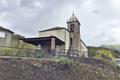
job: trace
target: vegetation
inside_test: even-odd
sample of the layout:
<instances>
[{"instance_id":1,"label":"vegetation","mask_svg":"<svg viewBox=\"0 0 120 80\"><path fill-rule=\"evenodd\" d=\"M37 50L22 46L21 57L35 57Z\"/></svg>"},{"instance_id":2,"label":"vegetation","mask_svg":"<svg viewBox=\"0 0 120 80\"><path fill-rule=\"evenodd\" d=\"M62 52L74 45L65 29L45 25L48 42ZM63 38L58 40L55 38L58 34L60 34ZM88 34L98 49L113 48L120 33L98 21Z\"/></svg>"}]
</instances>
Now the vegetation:
<instances>
[{"instance_id":1,"label":"vegetation","mask_svg":"<svg viewBox=\"0 0 120 80\"><path fill-rule=\"evenodd\" d=\"M38 50L36 46L26 43L19 39L21 39L25 37L15 34L13 37L11 47L0 47L0 56L10 56L23 57L41 57L45 56L41 50L40 52L39 48Z\"/></svg>"},{"instance_id":2,"label":"vegetation","mask_svg":"<svg viewBox=\"0 0 120 80\"><path fill-rule=\"evenodd\" d=\"M116 65L116 68L119 75L118 76L118 80L120 80L120 66Z\"/></svg>"},{"instance_id":3,"label":"vegetation","mask_svg":"<svg viewBox=\"0 0 120 80\"><path fill-rule=\"evenodd\" d=\"M63 70L64 69L65 69L73 71L80 71L79 65L80 67L80 65L78 61L71 60L65 57L55 57L51 58L52 61L57 62L60 66L64 66Z\"/></svg>"},{"instance_id":4,"label":"vegetation","mask_svg":"<svg viewBox=\"0 0 120 80\"><path fill-rule=\"evenodd\" d=\"M88 47L88 52L90 57L99 58L107 60L113 60L115 58L119 57L118 53L119 55L119 53L114 51L114 50L109 49L101 47Z\"/></svg>"},{"instance_id":5,"label":"vegetation","mask_svg":"<svg viewBox=\"0 0 120 80\"><path fill-rule=\"evenodd\" d=\"M120 45L101 45L101 47L106 48L112 50L114 53L118 53L116 55L116 58L120 58Z\"/></svg>"},{"instance_id":6,"label":"vegetation","mask_svg":"<svg viewBox=\"0 0 120 80\"><path fill-rule=\"evenodd\" d=\"M35 46L22 41L21 39L25 38L24 37L17 34L16 33L13 37L11 46L17 48L23 48L36 49L38 47Z\"/></svg>"},{"instance_id":7,"label":"vegetation","mask_svg":"<svg viewBox=\"0 0 120 80\"><path fill-rule=\"evenodd\" d=\"M47 55L45 54L40 50L34 49L20 48L14 48L4 47L0 47L0 56L5 56L18 57L35 57L39 58L44 57Z\"/></svg>"},{"instance_id":8,"label":"vegetation","mask_svg":"<svg viewBox=\"0 0 120 80\"><path fill-rule=\"evenodd\" d=\"M17 80L15 79L22 80L117 80L118 76L115 68L111 67L113 66L109 64L99 60L93 60L91 64L91 62L89 63L90 60L88 60L84 59L85 62L88 61L87 63L80 62L75 60L71 60L67 58L63 57L54 58L43 58L39 59L25 58L0 58L0 72L3 74L0 74L1 77L0 78L2 80ZM9 72L6 71L10 70L9 71ZM95 62L98 61L97 63Z\"/></svg>"}]
</instances>

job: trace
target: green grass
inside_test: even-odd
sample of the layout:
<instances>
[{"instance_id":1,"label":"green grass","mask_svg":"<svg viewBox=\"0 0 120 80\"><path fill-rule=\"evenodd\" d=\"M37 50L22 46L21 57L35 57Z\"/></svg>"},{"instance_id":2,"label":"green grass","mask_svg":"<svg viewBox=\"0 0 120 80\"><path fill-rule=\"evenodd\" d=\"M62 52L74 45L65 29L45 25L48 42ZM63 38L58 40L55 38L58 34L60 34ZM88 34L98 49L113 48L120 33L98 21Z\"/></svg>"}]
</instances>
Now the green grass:
<instances>
[{"instance_id":1,"label":"green grass","mask_svg":"<svg viewBox=\"0 0 120 80\"><path fill-rule=\"evenodd\" d=\"M39 50L34 49L30 49L18 48L0 48L0 56L6 56L19 57L34 57L39 58L48 56L46 54Z\"/></svg>"},{"instance_id":2,"label":"green grass","mask_svg":"<svg viewBox=\"0 0 120 80\"><path fill-rule=\"evenodd\" d=\"M88 52L90 57L98 58L108 60L114 60L112 59L116 58L115 52L111 50L105 48L97 47L88 47Z\"/></svg>"}]
</instances>

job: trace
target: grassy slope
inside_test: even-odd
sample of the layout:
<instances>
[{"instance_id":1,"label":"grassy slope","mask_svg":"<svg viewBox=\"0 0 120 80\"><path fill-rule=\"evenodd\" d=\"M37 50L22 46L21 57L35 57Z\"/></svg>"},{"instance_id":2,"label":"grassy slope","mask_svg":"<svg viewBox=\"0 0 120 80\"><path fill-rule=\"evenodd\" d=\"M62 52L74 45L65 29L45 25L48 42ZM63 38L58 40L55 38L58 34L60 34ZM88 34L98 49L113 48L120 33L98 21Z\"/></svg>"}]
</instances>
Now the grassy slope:
<instances>
[{"instance_id":1,"label":"grassy slope","mask_svg":"<svg viewBox=\"0 0 120 80\"><path fill-rule=\"evenodd\" d=\"M117 52L120 52L120 45L101 45L101 47L107 48L113 50Z\"/></svg>"},{"instance_id":2,"label":"grassy slope","mask_svg":"<svg viewBox=\"0 0 120 80\"><path fill-rule=\"evenodd\" d=\"M120 58L120 52L119 52L114 49L109 48L105 47L88 47L89 53L90 58L91 57L95 57L99 58L108 59Z\"/></svg>"}]
</instances>

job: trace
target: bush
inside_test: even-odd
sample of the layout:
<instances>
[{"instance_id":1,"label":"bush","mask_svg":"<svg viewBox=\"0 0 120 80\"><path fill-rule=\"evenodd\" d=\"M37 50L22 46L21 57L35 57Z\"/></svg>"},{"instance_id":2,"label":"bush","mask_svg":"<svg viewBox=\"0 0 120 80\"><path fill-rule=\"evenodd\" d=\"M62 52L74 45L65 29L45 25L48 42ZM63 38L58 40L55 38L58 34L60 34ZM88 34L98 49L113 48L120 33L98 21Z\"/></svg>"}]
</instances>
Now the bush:
<instances>
[{"instance_id":1,"label":"bush","mask_svg":"<svg viewBox=\"0 0 120 80\"><path fill-rule=\"evenodd\" d=\"M15 56L17 51L17 49L5 48L1 49L0 47L0 56Z\"/></svg>"}]
</instances>

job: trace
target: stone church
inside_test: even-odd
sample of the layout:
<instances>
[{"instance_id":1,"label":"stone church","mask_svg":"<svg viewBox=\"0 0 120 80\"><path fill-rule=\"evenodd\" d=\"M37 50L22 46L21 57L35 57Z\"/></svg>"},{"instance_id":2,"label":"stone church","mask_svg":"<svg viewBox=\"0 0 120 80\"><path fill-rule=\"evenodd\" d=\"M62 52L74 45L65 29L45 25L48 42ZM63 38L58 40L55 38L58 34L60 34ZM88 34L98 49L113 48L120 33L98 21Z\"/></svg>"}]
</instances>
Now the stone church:
<instances>
[{"instance_id":1,"label":"stone church","mask_svg":"<svg viewBox=\"0 0 120 80\"><path fill-rule=\"evenodd\" d=\"M80 25L81 25L79 21L75 15L73 13L72 15L68 21L67 22L67 29L64 27L55 27L45 30L39 31L39 36L34 38L27 38L23 39L23 41L31 44L34 45L38 46L41 50L43 50L47 52L48 50L52 50L50 51L54 50L58 52L74 53L80 55L80 56L84 56L87 57L88 55L88 50L86 45L82 40L80 36Z\"/></svg>"}]
</instances>

